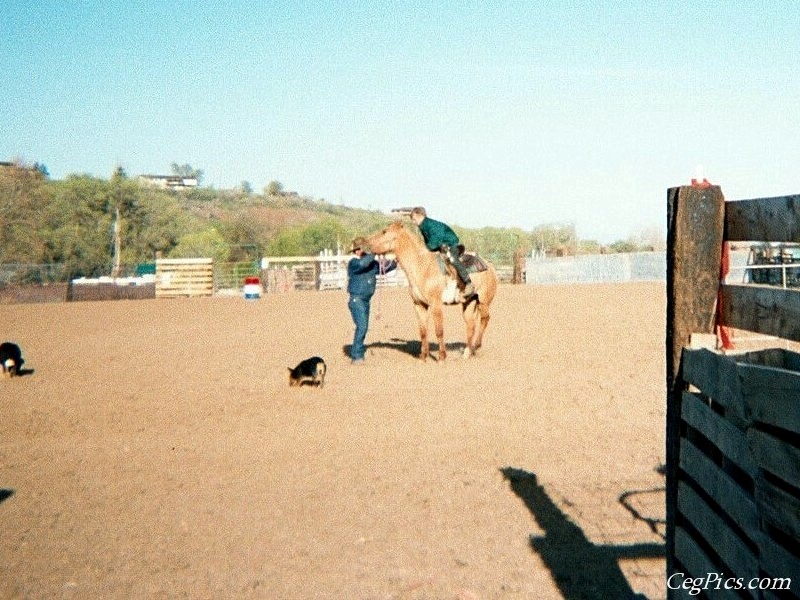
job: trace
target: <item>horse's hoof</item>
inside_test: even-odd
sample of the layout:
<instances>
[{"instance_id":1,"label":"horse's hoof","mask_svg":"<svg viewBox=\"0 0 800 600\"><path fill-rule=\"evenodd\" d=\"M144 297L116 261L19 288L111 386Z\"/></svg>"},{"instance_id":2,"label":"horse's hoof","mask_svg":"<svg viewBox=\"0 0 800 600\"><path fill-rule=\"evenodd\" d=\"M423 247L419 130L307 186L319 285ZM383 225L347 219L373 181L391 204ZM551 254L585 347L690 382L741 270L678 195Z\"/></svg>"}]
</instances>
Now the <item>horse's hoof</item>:
<instances>
[{"instance_id":1,"label":"horse's hoof","mask_svg":"<svg viewBox=\"0 0 800 600\"><path fill-rule=\"evenodd\" d=\"M472 357L475 353L469 349L471 348L466 347L468 348L465 348L462 356L464 359L468 359Z\"/></svg>"}]
</instances>

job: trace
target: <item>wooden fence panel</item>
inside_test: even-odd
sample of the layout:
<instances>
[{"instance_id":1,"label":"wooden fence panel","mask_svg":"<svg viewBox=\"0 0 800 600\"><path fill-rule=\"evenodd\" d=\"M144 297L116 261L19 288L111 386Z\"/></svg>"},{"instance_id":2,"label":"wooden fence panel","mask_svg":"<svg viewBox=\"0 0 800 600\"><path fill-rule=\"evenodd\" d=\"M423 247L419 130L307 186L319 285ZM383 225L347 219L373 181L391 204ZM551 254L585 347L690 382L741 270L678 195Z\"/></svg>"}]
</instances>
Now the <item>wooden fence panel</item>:
<instances>
[{"instance_id":1,"label":"wooden fence panel","mask_svg":"<svg viewBox=\"0 0 800 600\"><path fill-rule=\"evenodd\" d=\"M667 574L672 577L680 568L685 577L702 577L718 572L772 589L739 590L729 597L800 598L800 354L777 348L729 356L708 350L687 349L691 333L708 333L716 324L773 336L780 340L800 341L800 291L760 285L718 284L713 299L707 273L722 273L722 263L703 255L695 266L690 264L699 240L790 242L800 241L800 195L722 203L723 217L721 225L713 208L718 191L713 187L703 189L674 188L668 193L667 388ZM687 591L670 588L668 597L684 597ZM707 274L695 283L685 274L694 272ZM707 597L725 597L724 591L714 589Z\"/></svg>"},{"instance_id":2,"label":"wooden fence panel","mask_svg":"<svg viewBox=\"0 0 800 600\"><path fill-rule=\"evenodd\" d=\"M757 466L750 455L747 443L747 438L744 432L732 424L729 420L722 418L707 405L702 403L693 394L684 394L682 413L684 423L702 434L723 456L751 479L757 475Z\"/></svg>"},{"instance_id":3,"label":"wooden fence panel","mask_svg":"<svg viewBox=\"0 0 800 600\"><path fill-rule=\"evenodd\" d=\"M188 259L156 259L156 298L208 296L212 296L214 291L213 278L213 260L209 258L192 258Z\"/></svg>"},{"instance_id":4,"label":"wooden fence panel","mask_svg":"<svg viewBox=\"0 0 800 600\"><path fill-rule=\"evenodd\" d=\"M797 582L800 581L800 560L777 543L771 543L764 546L762 553L762 561L764 565L765 572L770 576L774 578L787 578L791 579L792 585L792 589L796 591Z\"/></svg>"},{"instance_id":5,"label":"wooden fence panel","mask_svg":"<svg viewBox=\"0 0 800 600\"><path fill-rule=\"evenodd\" d=\"M800 195L743 200L727 202L725 208L725 240L730 241L750 241L795 242L800 240Z\"/></svg>"},{"instance_id":6,"label":"wooden fence panel","mask_svg":"<svg viewBox=\"0 0 800 600\"><path fill-rule=\"evenodd\" d=\"M683 528L677 527L675 534L675 542L676 552L680 557L680 567L683 573L713 573L718 572L718 568L711 560L705 552L689 534ZM741 596L732 590L722 589L714 592L716 597L726 600L730 599L741 600ZM679 589L684 578L677 575L670 582L670 590ZM684 589L681 593L681 597L687 597L690 592Z\"/></svg>"},{"instance_id":7,"label":"wooden fence panel","mask_svg":"<svg viewBox=\"0 0 800 600\"><path fill-rule=\"evenodd\" d=\"M719 468L716 463L690 442L685 442L681 448L681 468L687 476L691 479L709 495L717 500L721 508L746 530L757 530L759 526L759 516L756 504L751 496L729 475Z\"/></svg>"},{"instance_id":8,"label":"wooden fence panel","mask_svg":"<svg viewBox=\"0 0 800 600\"><path fill-rule=\"evenodd\" d=\"M752 331L796 341L800 341L800 290L767 286L729 284L721 286L722 304L720 316L722 324L735 328Z\"/></svg>"},{"instance_id":9,"label":"wooden fence panel","mask_svg":"<svg viewBox=\"0 0 800 600\"><path fill-rule=\"evenodd\" d=\"M718 557L717 567L712 573L720 570L750 579L758 576L758 558L733 528L716 506L710 504L685 483L680 482L678 493L678 508L683 517L683 521L691 523L709 546L713 547ZM693 576L702 576L706 573L697 573Z\"/></svg>"},{"instance_id":10,"label":"wooden fence panel","mask_svg":"<svg viewBox=\"0 0 800 600\"><path fill-rule=\"evenodd\" d=\"M705 350L685 349L682 357L681 382L697 392L682 391L679 460L675 514L673 566L682 565L688 577L704 577L707 573L723 571L748 582L764 577L787 578L800 572L800 413L800 372L784 367L800 363L800 355L784 350L770 350L731 357ZM703 554L713 570L696 571L692 565L710 566L697 558L697 548L705 548ZM792 597L800 597L800 579L793 579ZM752 590L753 598L765 597L761 590ZM776 597L787 593L783 589Z\"/></svg>"}]
</instances>

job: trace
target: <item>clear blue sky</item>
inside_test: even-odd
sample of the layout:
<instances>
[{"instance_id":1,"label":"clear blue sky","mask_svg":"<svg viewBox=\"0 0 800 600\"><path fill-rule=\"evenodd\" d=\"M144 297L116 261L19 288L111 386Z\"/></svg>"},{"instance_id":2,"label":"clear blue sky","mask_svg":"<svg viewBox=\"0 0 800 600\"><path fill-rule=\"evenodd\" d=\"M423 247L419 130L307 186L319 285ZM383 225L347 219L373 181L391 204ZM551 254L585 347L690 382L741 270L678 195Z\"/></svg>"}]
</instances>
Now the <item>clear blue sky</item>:
<instances>
[{"instance_id":1,"label":"clear blue sky","mask_svg":"<svg viewBox=\"0 0 800 600\"><path fill-rule=\"evenodd\" d=\"M433 217L466 227L517 226L527 229L553 222L574 222L580 238L611 242L646 228L665 229L667 187L688 184L698 164L729 200L800 193L800 6L793 0L769 2L642 1L616 2L400 2L356 1L322 2L4 0L0 22L0 161L18 158L47 165L53 179L80 172L108 178L118 164L130 174L169 173L174 162L204 170L204 185L230 189L247 180L259 193L272 179L306 196L355 207L379 209L424 204Z\"/></svg>"}]
</instances>

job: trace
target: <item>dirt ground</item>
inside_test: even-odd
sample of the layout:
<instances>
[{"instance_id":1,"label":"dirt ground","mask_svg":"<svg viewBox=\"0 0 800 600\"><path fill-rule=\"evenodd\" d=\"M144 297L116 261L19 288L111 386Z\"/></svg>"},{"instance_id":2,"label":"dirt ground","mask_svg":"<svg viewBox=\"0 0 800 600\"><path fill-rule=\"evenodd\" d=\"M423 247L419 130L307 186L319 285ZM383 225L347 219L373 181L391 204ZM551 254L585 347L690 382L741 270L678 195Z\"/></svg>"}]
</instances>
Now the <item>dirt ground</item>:
<instances>
[{"instance_id":1,"label":"dirt ground","mask_svg":"<svg viewBox=\"0 0 800 600\"><path fill-rule=\"evenodd\" d=\"M0 598L204 598L457 600L664 597L665 286L662 282L565 286L501 286L481 352L472 360L460 359L464 331L458 307L447 310L445 335L450 354L444 363L417 361L418 333L406 289L382 289L374 299L366 364L353 366L346 355L353 329L344 292L301 292L267 295L258 300L219 298L5 305L0 316L0 337L20 344L27 360L25 376L0 381ZM286 367L314 354L325 357L329 370L324 389L288 388Z\"/></svg>"}]
</instances>

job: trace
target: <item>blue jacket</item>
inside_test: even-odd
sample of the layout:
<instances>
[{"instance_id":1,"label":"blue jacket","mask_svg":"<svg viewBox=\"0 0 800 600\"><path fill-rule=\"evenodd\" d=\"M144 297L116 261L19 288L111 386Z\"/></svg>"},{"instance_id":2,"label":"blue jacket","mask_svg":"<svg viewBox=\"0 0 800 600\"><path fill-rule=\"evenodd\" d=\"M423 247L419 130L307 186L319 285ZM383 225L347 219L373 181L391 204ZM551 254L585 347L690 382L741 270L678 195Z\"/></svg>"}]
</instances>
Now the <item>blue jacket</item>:
<instances>
[{"instance_id":1,"label":"blue jacket","mask_svg":"<svg viewBox=\"0 0 800 600\"><path fill-rule=\"evenodd\" d=\"M396 268L397 264L395 260L377 259L372 253L364 253L361 258L355 257L351 258L347 265L348 277L348 291L351 295L369 298L374 294L376 286L376 278L382 267L384 273L390 272Z\"/></svg>"}]
</instances>

